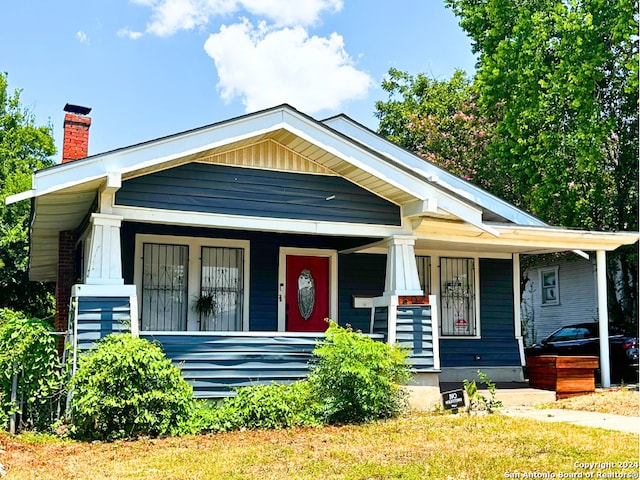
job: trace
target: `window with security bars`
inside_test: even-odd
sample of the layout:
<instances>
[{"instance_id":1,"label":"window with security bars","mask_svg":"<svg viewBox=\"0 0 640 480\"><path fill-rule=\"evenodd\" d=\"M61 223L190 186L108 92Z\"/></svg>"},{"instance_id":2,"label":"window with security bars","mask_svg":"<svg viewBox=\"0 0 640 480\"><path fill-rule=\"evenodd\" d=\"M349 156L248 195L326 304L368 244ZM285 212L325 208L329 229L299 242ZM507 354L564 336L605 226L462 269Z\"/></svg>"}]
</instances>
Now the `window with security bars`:
<instances>
[{"instance_id":1,"label":"window with security bars","mask_svg":"<svg viewBox=\"0 0 640 480\"><path fill-rule=\"evenodd\" d=\"M427 256L416 256L416 260L420 285L423 291L425 296L430 295L432 291L431 286L431 257Z\"/></svg>"},{"instance_id":2,"label":"window with security bars","mask_svg":"<svg viewBox=\"0 0 640 480\"><path fill-rule=\"evenodd\" d=\"M477 336L475 268L474 259L470 258L451 258L441 257L440 262L440 301L441 305L440 326L440 335L445 336Z\"/></svg>"},{"instance_id":3,"label":"window with security bars","mask_svg":"<svg viewBox=\"0 0 640 480\"><path fill-rule=\"evenodd\" d=\"M200 330L207 331L235 331L242 330L244 287L244 248L214 247L202 247L201 254L201 280L200 299L204 299L209 308L206 312L201 310L199 314Z\"/></svg>"},{"instance_id":4,"label":"window with security bars","mask_svg":"<svg viewBox=\"0 0 640 480\"><path fill-rule=\"evenodd\" d=\"M174 331L186 330L188 301L187 285L188 273L188 246L180 245L145 243L143 247L143 268L141 316L141 330Z\"/></svg>"}]
</instances>

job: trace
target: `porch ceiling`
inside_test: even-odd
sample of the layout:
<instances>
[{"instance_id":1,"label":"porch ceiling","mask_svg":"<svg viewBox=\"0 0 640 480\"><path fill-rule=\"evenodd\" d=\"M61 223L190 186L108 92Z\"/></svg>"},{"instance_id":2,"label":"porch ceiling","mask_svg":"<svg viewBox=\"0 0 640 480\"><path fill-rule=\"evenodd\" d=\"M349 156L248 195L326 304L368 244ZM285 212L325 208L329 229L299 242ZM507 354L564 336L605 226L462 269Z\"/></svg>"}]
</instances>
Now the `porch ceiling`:
<instances>
[{"instance_id":1,"label":"porch ceiling","mask_svg":"<svg viewBox=\"0 0 640 480\"><path fill-rule=\"evenodd\" d=\"M58 256L58 244L59 232L76 229L87 215L96 198L97 190L101 182L96 179L95 181L63 191L35 198L34 203L35 216L32 220L32 226L30 234L30 263L29 274L31 280L40 281L55 281L56 277Z\"/></svg>"}]
</instances>

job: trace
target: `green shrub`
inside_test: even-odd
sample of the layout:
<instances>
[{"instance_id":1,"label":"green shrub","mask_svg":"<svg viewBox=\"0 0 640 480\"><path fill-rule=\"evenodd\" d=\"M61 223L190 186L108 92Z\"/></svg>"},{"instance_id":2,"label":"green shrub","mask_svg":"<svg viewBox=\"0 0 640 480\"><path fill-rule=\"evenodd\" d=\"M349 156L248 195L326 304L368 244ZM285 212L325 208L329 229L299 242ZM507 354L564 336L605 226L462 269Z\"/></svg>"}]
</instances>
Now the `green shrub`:
<instances>
[{"instance_id":1,"label":"green shrub","mask_svg":"<svg viewBox=\"0 0 640 480\"><path fill-rule=\"evenodd\" d=\"M313 351L314 358L311 364L311 373L309 378L314 394L322 404L324 419L329 423L360 423L399 415L407 407L406 394L401 386L410 380L411 374L407 359L407 352L397 347L373 340L348 328L339 327L335 322L331 321L324 340L319 343Z\"/></svg>"},{"instance_id":2,"label":"green shrub","mask_svg":"<svg viewBox=\"0 0 640 480\"><path fill-rule=\"evenodd\" d=\"M190 429L193 433L206 432L218 432L242 429L278 429L306 425L317 425L319 412L313 401L313 397L309 383L303 380L288 385L272 383L239 388L235 396L224 399L220 404L211 403L201 404L194 414Z\"/></svg>"},{"instance_id":3,"label":"green shrub","mask_svg":"<svg viewBox=\"0 0 640 480\"><path fill-rule=\"evenodd\" d=\"M54 422L63 385L60 362L56 347L56 338L50 334L50 326L42 320L30 319L21 313L5 309L0 309L0 428L6 428L9 415L16 412L18 419L18 429L46 430ZM17 402L11 402L11 393L14 374L17 378Z\"/></svg>"},{"instance_id":4,"label":"green shrub","mask_svg":"<svg viewBox=\"0 0 640 480\"><path fill-rule=\"evenodd\" d=\"M143 339L133 337L127 334L113 334L105 337L90 351L80 356L78 369L71 381L72 394L71 423L73 433L76 437L88 439L105 439L128 438L143 435L152 436L181 433L191 414L193 403L192 388L183 378L179 369L172 365L158 346Z\"/></svg>"}]
</instances>

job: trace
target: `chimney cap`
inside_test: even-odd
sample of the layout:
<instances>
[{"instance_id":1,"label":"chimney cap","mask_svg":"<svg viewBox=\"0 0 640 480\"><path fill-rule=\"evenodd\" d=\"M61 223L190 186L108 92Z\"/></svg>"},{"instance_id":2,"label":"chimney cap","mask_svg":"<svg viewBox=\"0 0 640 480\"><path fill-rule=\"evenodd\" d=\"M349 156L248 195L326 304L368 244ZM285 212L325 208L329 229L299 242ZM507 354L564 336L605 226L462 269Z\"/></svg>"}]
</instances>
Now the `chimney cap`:
<instances>
[{"instance_id":1,"label":"chimney cap","mask_svg":"<svg viewBox=\"0 0 640 480\"><path fill-rule=\"evenodd\" d=\"M78 114L82 115L86 115L91 112L91 108L67 103L64 107L64 111L66 112Z\"/></svg>"}]
</instances>

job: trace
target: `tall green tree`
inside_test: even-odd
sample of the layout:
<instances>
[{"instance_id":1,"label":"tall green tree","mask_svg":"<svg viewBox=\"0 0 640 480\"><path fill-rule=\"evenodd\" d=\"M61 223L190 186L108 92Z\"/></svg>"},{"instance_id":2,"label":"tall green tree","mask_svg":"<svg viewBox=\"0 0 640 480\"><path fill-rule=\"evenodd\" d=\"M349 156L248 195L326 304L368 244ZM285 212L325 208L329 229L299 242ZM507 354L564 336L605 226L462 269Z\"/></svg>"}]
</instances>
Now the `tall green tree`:
<instances>
[{"instance_id":1,"label":"tall green tree","mask_svg":"<svg viewBox=\"0 0 640 480\"><path fill-rule=\"evenodd\" d=\"M504 190L510 201L531 211L547 222L570 227L604 230L638 230L638 64L638 1L632 0L444 0L460 19L460 24L472 40L474 52L479 55L475 80L480 108L485 115L496 122L496 132L488 148L489 155L496 159L497 178L506 179L511 171L513 182ZM617 272L617 281L610 277L611 291L622 289L620 302L614 302L611 312L616 319L633 319L637 326L638 258L634 247L620 250L610 257L611 272Z\"/></svg>"},{"instance_id":2,"label":"tall green tree","mask_svg":"<svg viewBox=\"0 0 640 480\"><path fill-rule=\"evenodd\" d=\"M37 126L33 114L20 103L20 90L9 91L7 73L0 74L0 307L8 308L24 312L28 315L43 318L52 314L54 305L52 285L28 281L28 255L29 247L28 230L30 215L30 206L28 202L19 202L8 206L4 203L7 196L27 190L31 187L31 177L34 171L54 164L51 156L56 153L51 126Z\"/></svg>"},{"instance_id":3,"label":"tall green tree","mask_svg":"<svg viewBox=\"0 0 640 480\"><path fill-rule=\"evenodd\" d=\"M380 120L378 132L398 144L416 153L427 160L438 165L463 178L485 188L497 186L495 175L494 162L490 161L487 149L494 134L495 125L480 113L476 102L477 96L471 80L462 71L457 70L449 80L438 80L422 74L414 75L391 68L381 86L389 95L388 100L376 102L376 115Z\"/></svg>"},{"instance_id":4,"label":"tall green tree","mask_svg":"<svg viewBox=\"0 0 640 480\"><path fill-rule=\"evenodd\" d=\"M460 18L460 24L472 39L474 52L480 55L475 83L484 114L497 120L496 135L488 150L503 168L514 171L513 202L529 209L550 223L592 229L637 229L638 172L638 45L637 2L632 0L520 0L516 2L503 0L444 0Z\"/></svg>"}]
</instances>

